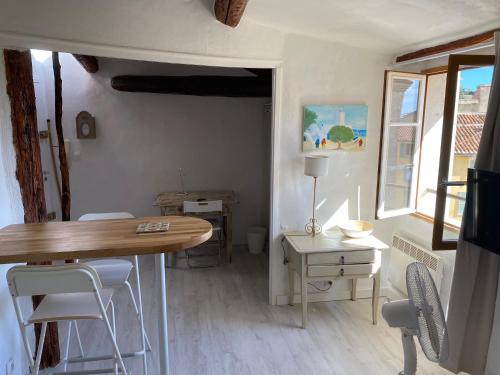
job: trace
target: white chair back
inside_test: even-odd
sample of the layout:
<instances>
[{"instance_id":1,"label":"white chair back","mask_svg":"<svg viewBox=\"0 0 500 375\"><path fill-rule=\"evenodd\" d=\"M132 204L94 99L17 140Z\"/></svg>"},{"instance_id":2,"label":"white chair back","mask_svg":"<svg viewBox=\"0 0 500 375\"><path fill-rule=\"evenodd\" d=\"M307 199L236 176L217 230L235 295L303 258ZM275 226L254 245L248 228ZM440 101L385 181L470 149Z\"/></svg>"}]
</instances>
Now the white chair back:
<instances>
[{"instance_id":1,"label":"white chair back","mask_svg":"<svg viewBox=\"0 0 500 375\"><path fill-rule=\"evenodd\" d=\"M63 293L93 292L102 290L102 286L97 272L91 267L82 263L73 263L75 264L29 266L23 265L15 266L7 271L7 279L10 292L13 297L18 297L40 295Z\"/></svg>"},{"instance_id":2,"label":"white chair back","mask_svg":"<svg viewBox=\"0 0 500 375\"><path fill-rule=\"evenodd\" d=\"M87 317L88 310L85 306L81 306L72 299L61 305L48 298L49 295L58 294L66 294L70 295L76 293L92 293L95 297L100 314L90 319L102 319L105 323L106 329L112 341L115 373L118 373L118 365L124 375L128 374L115 339L115 331L112 327L106 313L107 304L111 304L112 310L113 327L115 326L114 315L114 307L109 295L105 306L101 297L102 285L95 269L87 265L79 263L60 265L40 265L32 266L20 265L12 267L7 273L7 280L15 311L29 363L29 374L38 375L43 349L37 351L34 357L25 327L38 321L42 323L40 337L37 344L38 349L44 347L46 331L48 322L55 320L75 319L74 315L65 315L67 310L75 312L69 304L80 310L83 316ZM19 297L33 296L36 295L47 295L42 302L48 301L44 307L38 306L43 311L39 317L35 319L34 316L38 310L38 307L29 320L24 320L19 301ZM65 374L68 357L69 342L70 338L68 333L68 341L65 358L63 360ZM71 332L72 321L67 332Z\"/></svg>"},{"instance_id":3,"label":"white chair back","mask_svg":"<svg viewBox=\"0 0 500 375\"><path fill-rule=\"evenodd\" d=\"M197 213L218 212L222 212L223 208L222 200L215 200L213 201L184 201L183 204L184 213Z\"/></svg>"},{"instance_id":4,"label":"white chair back","mask_svg":"<svg viewBox=\"0 0 500 375\"><path fill-rule=\"evenodd\" d=\"M101 220L122 219L131 219L135 218L131 213L125 212L113 212L109 213L90 213L82 215L78 220L79 221L86 221Z\"/></svg>"}]
</instances>

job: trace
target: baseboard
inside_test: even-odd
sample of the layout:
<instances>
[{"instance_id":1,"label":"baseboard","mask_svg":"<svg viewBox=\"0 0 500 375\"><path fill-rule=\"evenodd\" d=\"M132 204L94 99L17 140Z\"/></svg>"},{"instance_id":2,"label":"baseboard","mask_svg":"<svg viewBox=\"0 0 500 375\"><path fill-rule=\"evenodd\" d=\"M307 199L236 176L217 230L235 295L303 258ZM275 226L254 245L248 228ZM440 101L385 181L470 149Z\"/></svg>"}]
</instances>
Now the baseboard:
<instances>
[{"instance_id":1,"label":"baseboard","mask_svg":"<svg viewBox=\"0 0 500 375\"><path fill-rule=\"evenodd\" d=\"M387 292L386 296L391 300L407 299L408 297L397 289L391 286L390 286L386 288L387 290Z\"/></svg>"},{"instance_id":2,"label":"baseboard","mask_svg":"<svg viewBox=\"0 0 500 375\"><path fill-rule=\"evenodd\" d=\"M340 291L335 291L330 293L326 292L318 292L308 293L308 302L325 302L341 300L351 300L351 292L348 290L342 290ZM357 294L358 299L372 298L372 288L368 289L358 289ZM277 305L283 305L288 304L288 295L277 295L275 300ZM392 291L388 288L385 287L380 289L380 297L393 296ZM300 303L301 298L301 294L294 294L294 303Z\"/></svg>"}]
</instances>

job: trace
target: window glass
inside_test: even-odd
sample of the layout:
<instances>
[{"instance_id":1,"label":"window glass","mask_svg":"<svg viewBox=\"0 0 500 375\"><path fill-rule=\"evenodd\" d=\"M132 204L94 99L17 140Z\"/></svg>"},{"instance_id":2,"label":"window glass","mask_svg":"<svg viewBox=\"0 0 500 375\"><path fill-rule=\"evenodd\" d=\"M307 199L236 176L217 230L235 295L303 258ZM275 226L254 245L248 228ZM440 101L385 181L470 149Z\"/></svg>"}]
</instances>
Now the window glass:
<instances>
[{"instance_id":1,"label":"window glass","mask_svg":"<svg viewBox=\"0 0 500 375\"><path fill-rule=\"evenodd\" d=\"M388 141L387 164L387 174L385 186L385 210L391 210L404 208L410 205L412 181L413 181L413 167L414 169L413 159L416 136L416 127L412 126L391 126L389 130Z\"/></svg>"},{"instance_id":2,"label":"window glass","mask_svg":"<svg viewBox=\"0 0 500 375\"><path fill-rule=\"evenodd\" d=\"M447 74L436 74L428 77L427 82L427 95L422 137L420 167L417 201L417 212L421 213L430 217L434 217L438 175L441 146L441 140L443 128L443 116L444 102Z\"/></svg>"},{"instance_id":3,"label":"window glass","mask_svg":"<svg viewBox=\"0 0 500 375\"><path fill-rule=\"evenodd\" d=\"M393 80L391 95L390 121L394 123L415 123L418 121L418 117L420 89L420 80L403 78L397 78Z\"/></svg>"},{"instance_id":4,"label":"window glass","mask_svg":"<svg viewBox=\"0 0 500 375\"><path fill-rule=\"evenodd\" d=\"M377 218L381 218L406 214L415 212L418 164L420 149L423 104L425 89L426 76L422 74L391 72L387 72L386 81L383 131L381 135L382 139L382 145L380 163L379 187L377 201Z\"/></svg>"},{"instance_id":5,"label":"window glass","mask_svg":"<svg viewBox=\"0 0 500 375\"><path fill-rule=\"evenodd\" d=\"M459 72L459 82L460 82L454 135L452 143L452 150L449 179L451 181L467 181L467 169L474 165L483 129L490 92L493 72L493 67L488 66L470 69L466 69ZM462 204L464 200L455 197L461 197L466 195L466 186L451 186L448 190L448 196L451 195L450 202L445 213L445 220L450 223L460 227L462 218L463 208L460 210Z\"/></svg>"},{"instance_id":6,"label":"window glass","mask_svg":"<svg viewBox=\"0 0 500 375\"><path fill-rule=\"evenodd\" d=\"M460 84L455 121L455 128L453 133L449 181L467 181L467 168L473 168L483 128L492 77L492 67L481 67L459 71L459 77ZM434 218L439 164L441 149L441 141L443 126L443 113L446 83L446 73L429 76L427 86L427 96L423 129L421 163L420 167L417 211ZM457 227L461 225L466 192L466 186L448 186L447 191L445 222Z\"/></svg>"}]
</instances>

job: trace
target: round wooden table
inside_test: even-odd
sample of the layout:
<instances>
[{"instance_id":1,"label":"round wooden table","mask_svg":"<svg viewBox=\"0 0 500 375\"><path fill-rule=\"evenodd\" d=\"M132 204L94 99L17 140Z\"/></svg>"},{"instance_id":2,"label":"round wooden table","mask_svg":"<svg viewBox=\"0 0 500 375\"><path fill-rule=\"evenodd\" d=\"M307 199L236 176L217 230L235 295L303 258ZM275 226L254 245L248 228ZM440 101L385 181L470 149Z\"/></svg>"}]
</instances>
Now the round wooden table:
<instances>
[{"instance_id":1,"label":"round wooden table","mask_svg":"<svg viewBox=\"0 0 500 375\"><path fill-rule=\"evenodd\" d=\"M8 226L0 230L0 263L18 263L73 259L97 258L136 255L155 254L156 271L158 276L158 283L159 317L158 321L159 341L160 375L169 375L167 307L167 293L165 259L165 252L174 252L184 250L198 245L208 240L212 235L212 226L208 221L198 218L183 216L159 216L130 219L65 222L56 222L32 224L18 224ZM161 222L168 221L170 225L168 232L157 233L137 234L136 230L139 224L150 222Z\"/></svg>"}]
</instances>

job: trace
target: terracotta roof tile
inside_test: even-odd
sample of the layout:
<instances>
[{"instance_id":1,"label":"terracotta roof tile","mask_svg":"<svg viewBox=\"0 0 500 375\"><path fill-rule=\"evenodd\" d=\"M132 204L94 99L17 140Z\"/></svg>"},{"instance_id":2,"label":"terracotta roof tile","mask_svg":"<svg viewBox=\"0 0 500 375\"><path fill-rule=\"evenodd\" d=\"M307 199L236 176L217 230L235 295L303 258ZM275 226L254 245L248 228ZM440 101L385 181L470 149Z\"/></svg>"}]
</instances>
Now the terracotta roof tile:
<instances>
[{"instance_id":1,"label":"terracotta roof tile","mask_svg":"<svg viewBox=\"0 0 500 375\"><path fill-rule=\"evenodd\" d=\"M455 154L469 155L477 153L485 119L485 114L481 113L461 113L457 115L457 124L455 144Z\"/></svg>"},{"instance_id":2,"label":"terracotta roof tile","mask_svg":"<svg viewBox=\"0 0 500 375\"><path fill-rule=\"evenodd\" d=\"M485 113L459 113L457 116L457 124L460 125L467 125L471 124L478 125L483 125L485 120Z\"/></svg>"},{"instance_id":3,"label":"terracotta roof tile","mask_svg":"<svg viewBox=\"0 0 500 375\"><path fill-rule=\"evenodd\" d=\"M415 142L415 140L416 128L412 126L399 126L397 130L397 138L398 142L404 142L411 143Z\"/></svg>"}]
</instances>

